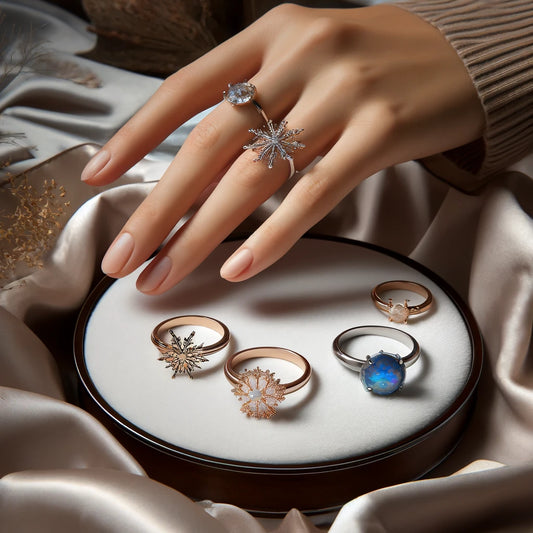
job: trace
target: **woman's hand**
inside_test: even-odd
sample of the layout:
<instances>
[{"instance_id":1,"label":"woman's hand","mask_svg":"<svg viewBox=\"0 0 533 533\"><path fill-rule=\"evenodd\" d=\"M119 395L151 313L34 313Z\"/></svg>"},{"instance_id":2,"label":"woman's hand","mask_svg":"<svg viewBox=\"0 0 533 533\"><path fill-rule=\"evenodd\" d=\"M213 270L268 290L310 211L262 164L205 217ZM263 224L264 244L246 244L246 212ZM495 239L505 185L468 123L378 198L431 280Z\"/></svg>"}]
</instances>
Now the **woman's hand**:
<instances>
[{"instance_id":1,"label":"woman's hand","mask_svg":"<svg viewBox=\"0 0 533 533\"><path fill-rule=\"evenodd\" d=\"M484 114L471 80L459 57L436 28L398 7L384 5L366 8L317 10L290 5L275 8L245 30L167 79L141 110L104 146L83 171L83 179L92 186L112 182L193 115L219 102L228 84L248 80L257 87L256 99L275 124L286 119L288 129L304 128L295 139L306 145L293 153L295 169L303 169L319 156L323 157L297 181L279 207L239 248L222 266L221 275L229 281L242 281L262 271L286 253L301 236L332 209L365 178L387 166L437 153L468 143L483 135ZM259 154L242 148L253 138L248 129L264 127L264 121L253 105L234 106L223 100L191 133L158 184L129 219L103 259L102 270L113 277L123 277L141 265L165 239L176 224L209 187L213 190L191 219L168 242L139 276L137 287L143 292L156 295L171 288L201 263L220 242L289 178L290 162L277 158L271 170L265 161L253 161Z\"/></svg>"}]
</instances>

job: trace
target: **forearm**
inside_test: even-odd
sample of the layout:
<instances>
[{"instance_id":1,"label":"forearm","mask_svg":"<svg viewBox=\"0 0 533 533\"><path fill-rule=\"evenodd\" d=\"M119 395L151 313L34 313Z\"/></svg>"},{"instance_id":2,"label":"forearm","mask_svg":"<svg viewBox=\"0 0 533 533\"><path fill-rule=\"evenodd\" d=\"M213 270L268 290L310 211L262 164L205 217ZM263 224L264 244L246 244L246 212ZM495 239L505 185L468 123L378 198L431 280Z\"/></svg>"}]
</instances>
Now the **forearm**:
<instances>
[{"instance_id":1,"label":"forearm","mask_svg":"<svg viewBox=\"0 0 533 533\"><path fill-rule=\"evenodd\" d=\"M514 163L533 150L533 3L529 0L415 0L399 2L395 4L416 14L439 29L458 53L469 73L482 103L486 118L486 128L482 139L440 155L425 158L423 162L429 170L464 190L475 190L496 173Z\"/></svg>"}]
</instances>

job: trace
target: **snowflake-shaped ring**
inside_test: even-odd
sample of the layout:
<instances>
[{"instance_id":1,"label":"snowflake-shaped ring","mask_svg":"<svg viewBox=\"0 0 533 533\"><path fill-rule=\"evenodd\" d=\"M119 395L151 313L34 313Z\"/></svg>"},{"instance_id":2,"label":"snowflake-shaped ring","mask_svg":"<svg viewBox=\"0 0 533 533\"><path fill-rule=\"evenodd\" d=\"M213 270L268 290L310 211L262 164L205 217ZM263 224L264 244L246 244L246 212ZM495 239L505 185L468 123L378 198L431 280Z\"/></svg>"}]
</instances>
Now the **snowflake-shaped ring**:
<instances>
[{"instance_id":1,"label":"snowflake-shaped ring","mask_svg":"<svg viewBox=\"0 0 533 533\"><path fill-rule=\"evenodd\" d=\"M309 362L301 355L291 350L277 347L257 347L238 352L227 360L224 369L226 377L230 383L234 385L232 391L242 404L240 410L249 417L269 419L276 414L276 407L284 400L286 395L302 388L310 380L312 371ZM235 367L247 360L256 358L274 358L286 360L298 366L302 371L301 376L292 382L283 384L275 378L273 372L262 370L258 367L254 369L238 372Z\"/></svg>"},{"instance_id":2,"label":"snowflake-shaped ring","mask_svg":"<svg viewBox=\"0 0 533 533\"><path fill-rule=\"evenodd\" d=\"M159 360L167 363L166 367L173 371L172 378L179 374L186 374L192 379L192 373L201 367L200 363L208 361L207 356L221 350L229 343L230 335L228 328L220 321L209 317L198 315L185 315L164 320L155 327L151 334L151 340L161 354ZM196 344L192 340L197 332L193 331L186 337L177 336L172 328L180 326L198 326L210 329L221 335L215 343L206 346L204 343ZM167 338L163 339L166 334L170 337L170 342L167 342Z\"/></svg>"},{"instance_id":3,"label":"snowflake-shaped ring","mask_svg":"<svg viewBox=\"0 0 533 533\"><path fill-rule=\"evenodd\" d=\"M251 149L259 154L253 161L267 160L269 169L273 168L274 162L277 157L288 161L290 165L290 170L289 179L295 174L295 168L292 153L297 149L305 148L305 144L295 140L295 136L302 132L303 128L295 129L286 129L287 121L281 121L278 125L268 120L264 129L250 129L249 131L255 135L255 137L250 144L244 146L243 149Z\"/></svg>"}]
</instances>

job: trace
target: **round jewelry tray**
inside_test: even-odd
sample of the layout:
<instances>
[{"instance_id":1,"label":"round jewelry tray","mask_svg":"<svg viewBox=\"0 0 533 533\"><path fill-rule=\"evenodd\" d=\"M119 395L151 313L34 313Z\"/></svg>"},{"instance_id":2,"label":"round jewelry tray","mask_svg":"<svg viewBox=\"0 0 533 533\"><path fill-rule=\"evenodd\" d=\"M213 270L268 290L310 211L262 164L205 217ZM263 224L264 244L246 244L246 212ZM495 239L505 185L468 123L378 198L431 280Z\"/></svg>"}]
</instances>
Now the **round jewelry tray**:
<instances>
[{"instance_id":1,"label":"round jewelry tray","mask_svg":"<svg viewBox=\"0 0 533 533\"><path fill-rule=\"evenodd\" d=\"M80 404L105 425L153 478L191 497L233 504L262 516L281 516L294 507L309 514L333 511L360 494L422 477L454 450L469 419L482 366L482 338L470 310L453 289L429 269L395 252L359 241L328 237L305 237L276 265L245 283L231 284L218 277L219 267L240 242L225 241L197 270L164 296L144 296L135 289L136 274L117 280L105 277L85 301L79 316L74 337L74 355L80 382ZM289 396L271 420L250 419L243 415L221 368L230 354L252 346L283 346L306 356L314 370L307 386ZM390 325L409 332L420 342L423 360L409 368L404 389L389 398L377 397L362 389L358 374L341 365L332 354L332 343L337 334L351 327L370 324ZM182 374L173 379L150 343L150 333L155 325L171 316L200 314L219 319L229 327L233 338L222 353L212 355L205 367L193 373L193 381ZM407 324L392 324L374 305L369 295L374 286L391 278L416 281L431 289L436 301L430 312L411 318ZM284 366L273 369L284 382Z\"/></svg>"}]
</instances>

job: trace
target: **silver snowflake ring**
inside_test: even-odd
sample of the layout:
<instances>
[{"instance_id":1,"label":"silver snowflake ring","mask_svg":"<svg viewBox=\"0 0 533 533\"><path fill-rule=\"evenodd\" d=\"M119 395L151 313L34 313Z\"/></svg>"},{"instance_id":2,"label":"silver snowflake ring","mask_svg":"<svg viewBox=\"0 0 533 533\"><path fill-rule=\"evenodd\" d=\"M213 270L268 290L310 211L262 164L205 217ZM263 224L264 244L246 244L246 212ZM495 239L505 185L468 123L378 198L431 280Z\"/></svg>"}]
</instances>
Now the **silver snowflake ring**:
<instances>
[{"instance_id":1,"label":"silver snowflake ring","mask_svg":"<svg viewBox=\"0 0 533 533\"><path fill-rule=\"evenodd\" d=\"M283 121L276 123L269 119L261 106L255 98L256 90L255 86L247 81L235 84L228 84L228 90L224 92L224 99L233 105L237 106L252 103L256 108L263 118L266 125L262 128L248 130L255 135L250 144L242 146L245 150L250 149L254 151L258 154L254 161L267 161L269 169L273 168L274 162L278 157L289 162L290 167L289 180L296 172L292 155L295 150L305 148L305 145L294 138L304 130L302 128L294 129L287 129L287 121Z\"/></svg>"},{"instance_id":2,"label":"silver snowflake ring","mask_svg":"<svg viewBox=\"0 0 533 533\"><path fill-rule=\"evenodd\" d=\"M224 371L227 380L235 387L231 390L242 404L240 410L249 417L269 419L276 414L276 407L284 400L286 395L299 390L309 382L312 372L309 362L301 355L291 350L278 347L256 347L237 352L226 361ZM276 379L273 372L262 370L258 367L251 370L245 369L241 372L237 371L236 367L246 361L257 358L272 358L285 360L296 365L302 370L302 374L294 381L287 383L280 383L280 379Z\"/></svg>"},{"instance_id":3,"label":"silver snowflake ring","mask_svg":"<svg viewBox=\"0 0 533 533\"><path fill-rule=\"evenodd\" d=\"M171 318L160 322L153 330L151 334L151 341L161 354L158 360L167 363L166 367L172 370L172 378L179 374L186 374L192 379L192 373L196 370L201 368L200 363L207 362L207 356L223 349L229 343L230 333L225 324L213 318L200 315L184 315ZM210 345L196 344L192 341L196 333L192 331L185 337L177 336L172 328L182 326L199 326L213 330L220 335L220 339Z\"/></svg>"},{"instance_id":4,"label":"silver snowflake ring","mask_svg":"<svg viewBox=\"0 0 533 533\"><path fill-rule=\"evenodd\" d=\"M406 369L417 361L421 353L419 344L414 337L404 331L387 326L380 326L370 325L353 327L340 333L333 341L333 353L340 362L352 370L359 372L362 385L368 391L379 396L388 396L402 389L406 375ZM379 349L374 355L366 355L366 358L359 358L345 351L347 346L353 338L366 335L389 338L399 342L405 346L409 353L402 356Z\"/></svg>"},{"instance_id":5,"label":"silver snowflake ring","mask_svg":"<svg viewBox=\"0 0 533 533\"><path fill-rule=\"evenodd\" d=\"M417 315L426 312L431 308L433 301L433 297L429 289L418 283L410 281L398 280L382 282L372 289L371 293L371 297L376 307L388 315L389 321L397 323L402 323L406 324L411 315ZM415 305L408 305L409 298L405 298L405 292L415 293L423 297L423 301ZM404 296L402 303L398 302L395 303L392 298L385 299L385 294L393 291L400 292Z\"/></svg>"}]
</instances>

